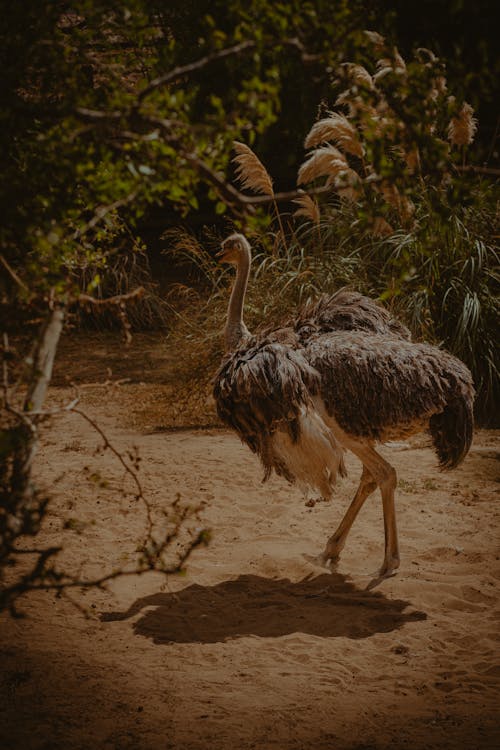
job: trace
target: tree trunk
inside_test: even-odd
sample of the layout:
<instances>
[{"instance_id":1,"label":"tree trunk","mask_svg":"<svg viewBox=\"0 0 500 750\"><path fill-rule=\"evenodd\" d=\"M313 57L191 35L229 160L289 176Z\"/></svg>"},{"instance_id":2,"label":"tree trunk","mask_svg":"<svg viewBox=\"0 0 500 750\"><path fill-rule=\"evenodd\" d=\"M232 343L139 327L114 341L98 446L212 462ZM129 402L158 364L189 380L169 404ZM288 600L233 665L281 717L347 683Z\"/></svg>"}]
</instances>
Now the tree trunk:
<instances>
[{"instance_id":1,"label":"tree trunk","mask_svg":"<svg viewBox=\"0 0 500 750\"><path fill-rule=\"evenodd\" d=\"M51 381L53 365L64 320L64 308L55 306L50 312L40 332L36 348L28 390L24 403L23 411L27 414L23 424L17 427L22 432L18 437L18 449L15 456L12 477L13 488L20 501L22 496L27 504L33 496L34 490L31 481L31 466L38 447L38 432L35 425L41 417L35 414L29 418L29 412L39 413L43 408L48 387Z\"/></svg>"}]
</instances>

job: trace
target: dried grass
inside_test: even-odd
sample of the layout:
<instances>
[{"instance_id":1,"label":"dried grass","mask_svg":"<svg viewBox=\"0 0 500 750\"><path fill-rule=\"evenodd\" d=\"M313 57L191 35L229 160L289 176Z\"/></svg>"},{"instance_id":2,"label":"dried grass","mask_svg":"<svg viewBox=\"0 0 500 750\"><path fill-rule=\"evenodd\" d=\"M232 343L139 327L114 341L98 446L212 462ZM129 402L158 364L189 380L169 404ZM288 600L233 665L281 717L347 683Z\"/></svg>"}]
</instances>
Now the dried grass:
<instances>
[{"instance_id":1,"label":"dried grass","mask_svg":"<svg viewBox=\"0 0 500 750\"><path fill-rule=\"evenodd\" d=\"M343 65L346 69L348 73L350 79L356 84L364 86L372 90L374 87L372 76L369 73L364 67L358 64L350 63L344 63Z\"/></svg>"},{"instance_id":2,"label":"dried grass","mask_svg":"<svg viewBox=\"0 0 500 750\"><path fill-rule=\"evenodd\" d=\"M237 177L243 187L262 194L272 197L274 196L273 185L271 177L262 163L250 147L243 143L234 140L233 144L236 155L232 161L237 165L236 170Z\"/></svg>"},{"instance_id":3,"label":"dried grass","mask_svg":"<svg viewBox=\"0 0 500 750\"><path fill-rule=\"evenodd\" d=\"M394 68L396 72L402 73L406 73L406 63L397 49L398 48L394 48Z\"/></svg>"},{"instance_id":4,"label":"dried grass","mask_svg":"<svg viewBox=\"0 0 500 750\"><path fill-rule=\"evenodd\" d=\"M400 218L404 224L410 220L415 211L415 207L412 201L406 196L401 194L397 187L391 183L385 182L380 186L380 190L386 203L396 210Z\"/></svg>"},{"instance_id":5,"label":"dried grass","mask_svg":"<svg viewBox=\"0 0 500 750\"><path fill-rule=\"evenodd\" d=\"M298 205L299 209L294 212L294 216L298 217L302 216L307 218L314 223L319 225L320 219L320 212L318 202L310 196L306 194L298 198L294 199L294 203Z\"/></svg>"},{"instance_id":6,"label":"dried grass","mask_svg":"<svg viewBox=\"0 0 500 750\"><path fill-rule=\"evenodd\" d=\"M311 182L319 177L327 176L332 179L341 172L349 169L345 156L335 146L325 146L315 150L301 166L298 173L297 183L299 185Z\"/></svg>"},{"instance_id":7,"label":"dried grass","mask_svg":"<svg viewBox=\"0 0 500 750\"><path fill-rule=\"evenodd\" d=\"M474 116L474 111L470 104L464 102L459 113L451 119L448 128L448 138L452 145L461 146L467 146L473 141L477 128L477 120Z\"/></svg>"},{"instance_id":8,"label":"dried grass","mask_svg":"<svg viewBox=\"0 0 500 750\"><path fill-rule=\"evenodd\" d=\"M311 148L319 145L322 143L334 142L346 152L361 158L363 157L363 149L361 144L355 127L344 115L333 112L329 112L328 117L320 120L314 124L306 138L304 144L305 148Z\"/></svg>"},{"instance_id":9,"label":"dried grass","mask_svg":"<svg viewBox=\"0 0 500 750\"><path fill-rule=\"evenodd\" d=\"M385 46L385 40L383 36L377 32L372 31L368 30L365 30L364 33L369 40L375 48L376 50L381 49Z\"/></svg>"},{"instance_id":10,"label":"dried grass","mask_svg":"<svg viewBox=\"0 0 500 750\"><path fill-rule=\"evenodd\" d=\"M372 226L371 232L374 237L386 237L394 233L393 227L382 217L379 216L374 219Z\"/></svg>"},{"instance_id":11,"label":"dried grass","mask_svg":"<svg viewBox=\"0 0 500 750\"><path fill-rule=\"evenodd\" d=\"M418 172L420 169L420 155L418 147L415 146L414 148L406 152L404 157L409 171L412 173Z\"/></svg>"}]
</instances>

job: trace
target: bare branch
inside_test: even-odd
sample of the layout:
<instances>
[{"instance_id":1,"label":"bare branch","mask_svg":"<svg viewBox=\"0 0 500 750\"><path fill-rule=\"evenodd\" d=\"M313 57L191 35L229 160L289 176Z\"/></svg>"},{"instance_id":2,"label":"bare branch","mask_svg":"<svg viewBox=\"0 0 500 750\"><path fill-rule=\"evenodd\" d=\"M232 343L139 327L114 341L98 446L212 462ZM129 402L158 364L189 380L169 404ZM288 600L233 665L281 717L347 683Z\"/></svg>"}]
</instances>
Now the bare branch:
<instances>
[{"instance_id":1,"label":"bare branch","mask_svg":"<svg viewBox=\"0 0 500 750\"><path fill-rule=\"evenodd\" d=\"M289 46L294 47L300 52L302 61L306 64L314 63L322 60L322 54L312 54L308 52L304 44L296 37L294 38L289 38L283 41Z\"/></svg>"},{"instance_id":2,"label":"bare branch","mask_svg":"<svg viewBox=\"0 0 500 750\"><path fill-rule=\"evenodd\" d=\"M103 439L104 449L109 449L122 465L127 473L132 479L136 486L137 492L136 499L142 501L146 510L148 527L147 532L147 538L150 538L152 532L153 526L151 507L144 495L143 489L137 473L125 460L120 452L115 448L97 422L90 417L83 411L74 407L72 411L80 416L88 422L101 437Z\"/></svg>"},{"instance_id":3,"label":"bare branch","mask_svg":"<svg viewBox=\"0 0 500 750\"><path fill-rule=\"evenodd\" d=\"M75 231L72 237L73 240L81 238L85 234L96 226L111 212L130 203L136 198L138 191L135 191L124 198L117 200L106 206L100 206L95 209L94 216L81 228Z\"/></svg>"},{"instance_id":4,"label":"bare branch","mask_svg":"<svg viewBox=\"0 0 500 750\"><path fill-rule=\"evenodd\" d=\"M128 293L117 295L103 299L97 299L89 295L81 293L75 301L78 303L91 304L98 307L105 307L111 305L120 305L124 302L142 297L145 293L145 287L140 286Z\"/></svg>"},{"instance_id":5,"label":"bare branch","mask_svg":"<svg viewBox=\"0 0 500 750\"><path fill-rule=\"evenodd\" d=\"M298 189L290 191L275 193L273 198L277 202L290 202L297 198L302 197L305 195L315 195L324 194L332 191L330 186L322 186L310 189L306 191ZM262 204L270 202L270 197L266 201L267 196L255 196L255 198L250 196L244 196L248 201L255 205L258 204Z\"/></svg>"},{"instance_id":6,"label":"bare branch","mask_svg":"<svg viewBox=\"0 0 500 750\"><path fill-rule=\"evenodd\" d=\"M27 286L18 275L10 265L2 254L0 254L0 261L6 269L14 281L22 288L28 292L28 288Z\"/></svg>"},{"instance_id":7,"label":"bare branch","mask_svg":"<svg viewBox=\"0 0 500 750\"><path fill-rule=\"evenodd\" d=\"M63 406L50 408L49 409L31 410L29 412L29 418L34 417L45 417L56 416L66 412L74 411L80 400L80 396L76 396L72 401L67 404ZM13 413L20 414L17 411Z\"/></svg>"},{"instance_id":8,"label":"bare branch","mask_svg":"<svg viewBox=\"0 0 500 750\"><path fill-rule=\"evenodd\" d=\"M119 120L123 117L123 113L117 110L109 112L85 108L83 107L78 107L75 112L83 119L93 121L98 121L102 122L107 121L115 121Z\"/></svg>"},{"instance_id":9,"label":"bare branch","mask_svg":"<svg viewBox=\"0 0 500 750\"><path fill-rule=\"evenodd\" d=\"M231 206L239 206L248 213L254 213L254 206L268 204L274 201L281 202L291 201L295 198L305 195L303 190L296 190L287 192L277 193L272 196L264 195L247 195L241 192L225 179L223 175L217 172L195 153L183 151L178 137L171 132L171 121L159 118L141 114L140 119L149 125L160 129L168 140L178 146L180 155L193 166L203 179L214 187L224 202ZM330 188L324 186L305 191L311 195L329 192Z\"/></svg>"},{"instance_id":10,"label":"bare branch","mask_svg":"<svg viewBox=\"0 0 500 750\"><path fill-rule=\"evenodd\" d=\"M169 575L180 572L184 564L195 549L207 541L207 532L202 529L185 549L178 554L176 562L169 566L160 565L158 558L152 558L144 561L143 565L129 570L118 569L97 578L87 580L58 573L54 575L63 579L59 581L41 581L37 583L30 583L31 573L26 575L26 580L21 581L2 593L2 597L14 599L20 594L38 590L46 590L61 591L71 588L103 588L106 583L118 578L140 575L153 571ZM58 553L62 548L51 548L44 551L41 560L43 566L48 557ZM42 566L37 563L37 568Z\"/></svg>"},{"instance_id":11,"label":"bare branch","mask_svg":"<svg viewBox=\"0 0 500 750\"><path fill-rule=\"evenodd\" d=\"M289 202L304 195L304 190L296 190L277 193L273 196L261 195L246 195L237 189L196 154L192 152L184 151L178 136L171 131L174 126L187 124L179 121L146 115L136 111L135 116L143 123L161 130L167 140L178 147L179 155L191 164L204 180L213 186L223 201L228 205L233 207L237 206L247 213L253 213L255 206L264 205L275 202ZM125 199L116 202L107 207L103 207L97 210L96 214L82 230L78 230L75 234L75 239L91 229L110 211L130 202L135 198L137 193L133 193ZM309 195L316 195L332 191L328 186L322 186L305 191ZM94 112L95 120L105 119L108 114L104 112ZM121 133L129 137L135 137L136 133ZM118 113L111 113L111 120Z\"/></svg>"},{"instance_id":12,"label":"bare branch","mask_svg":"<svg viewBox=\"0 0 500 750\"><path fill-rule=\"evenodd\" d=\"M214 61L254 49L257 44L253 41L249 40L206 56L198 60L183 66L179 66L175 68L168 73L155 79L138 94L137 99L139 105L152 91L181 77L192 73L205 67Z\"/></svg>"},{"instance_id":13,"label":"bare branch","mask_svg":"<svg viewBox=\"0 0 500 750\"><path fill-rule=\"evenodd\" d=\"M52 370L56 352L64 321L64 308L58 306L51 310L42 330L33 364L33 376L25 400L24 409L28 412L41 410L52 375Z\"/></svg>"},{"instance_id":14,"label":"bare branch","mask_svg":"<svg viewBox=\"0 0 500 750\"><path fill-rule=\"evenodd\" d=\"M327 186L322 186L305 191L298 189L290 191L276 193L272 196L264 195L246 195L235 188L221 177L208 166L204 161L193 154L185 154L185 158L190 161L202 176L216 188L223 199L230 204L238 204L243 207L248 211L252 211L254 206L263 205L275 202L290 202L299 197L303 197L304 194L311 195L316 195L324 193L331 192L331 188Z\"/></svg>"},{"instance_id":15,"label":"bare branch","mask_svg":"<svg viewBox=\"0 0 500 750\"><path fill-rule=\"evenodd\" d=\"M479 174L487 174L496 176L500 175L500 169L470 165L466 165L460 166L456 165L455 169L460 172L471 172Z\"/></svg>"},{"instance_id":16,"label":"bare branch","mask_svg":"<svg viewBox=\"0 0 500 750\"><path fill-rule=\"evenodd\" d=\"M3 334L3 345L2 368L2 387L4 395L4 401L7 406L9 402L9 385L8 362L8 357L10 352L8 335L5 331Z\"/></svg>"}]
</instances>

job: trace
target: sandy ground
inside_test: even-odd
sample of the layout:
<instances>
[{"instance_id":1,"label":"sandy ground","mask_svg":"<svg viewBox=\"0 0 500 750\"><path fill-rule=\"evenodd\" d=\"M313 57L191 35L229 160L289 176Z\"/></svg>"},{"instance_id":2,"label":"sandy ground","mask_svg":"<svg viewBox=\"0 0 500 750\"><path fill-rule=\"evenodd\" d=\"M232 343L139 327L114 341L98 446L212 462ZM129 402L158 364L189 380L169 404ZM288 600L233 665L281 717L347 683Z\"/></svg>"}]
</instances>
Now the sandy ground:
<instances>
[{"instance_id":1,"label":"sandy ground","mask_svg":"<svg viewBox=\"0 0 500 750\"><path fill-rule=\"evenodd\" d=\"M397 505L402 561L400 573L369 592L366 587L383 556L383 529L380 496L370 497L356 522L337 570L327 573L308 560L320 550L351 500L360 470L356 458L348 456L349 477L340 483L335 501L307 507L298 489L275 477L263 486L258 461L231 433L217 429L170 431L163 417L170 391L154 373L168 365L161 359L146 356L147 372L138 375L129 368L130 381L111 389L93 385L82 390L83 408L98 420L118 449L136 446L142 458L141 477L148 496L157 511L168 507L179 494L182 502L202 505L202 524L212 530L211 543L193 552L185 574L164 578L157 574L116 580L108 591L74 590L71 596L88 611L88 619L68 601L43 592L22 599L23 620L0 616L0 749L5 750L74 750L91 748L129 750L265 750L363 750L389 748L491 748L500 747L498 634L499 528L499 432L478 430L471 452L461 467L450 473L440 473L424 438L380 450L396 467L399 478ZM115 457L95 450L101 439L76 415L59 416L45 432L36 470L40 481L54 496L42 536L45 544L59 540L61 526L68 525L61 564L90 577L132 561L145 529L145 513ZM103 371L83 374L82 379L124 376L111 366L102 342L92 350ZM52 400L64 400L70 391L53 388ZM54 382L62 383L65 357Z\"/></svg>"}]
</instances>

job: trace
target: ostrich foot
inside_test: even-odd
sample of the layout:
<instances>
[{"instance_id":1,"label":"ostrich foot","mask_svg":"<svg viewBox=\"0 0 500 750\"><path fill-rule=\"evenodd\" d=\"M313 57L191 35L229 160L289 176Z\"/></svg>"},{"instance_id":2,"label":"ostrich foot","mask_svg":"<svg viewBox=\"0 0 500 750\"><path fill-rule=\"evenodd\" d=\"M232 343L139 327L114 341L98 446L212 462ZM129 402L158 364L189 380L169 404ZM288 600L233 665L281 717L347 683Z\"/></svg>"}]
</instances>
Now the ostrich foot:
<instances>
[{"instance_id":1,"label":"ostrich foot","mask_svg":"<svg viewBox=\"0 0 500 750\"><path fill-rule=\"evenodd\" d=\"M326 568L334 568L339 561L339 555L332 555L324 552L318 555L316 559L319 565L321 565Z\"/></svg>"},{"instance_id":2,"label":"ostrich foot","mask_svg":"<svg viewBox=\"0 0 500 750\"><path fill-rule=\"evenodd\" d=\"M372 579L367 586L365 590L370 590L376 587L384 580L395 575L399 567L400 563L399 557L393 557L388 560L384 560L384 562L381 568L378 572Z\"/></svg>"},{"instance_id":3,"label":"ostrich foot","mask_svg":"<svg viewBox=\"0 0 500 750\"><path fill-rule=\"evenodd\" d=\"M328 569L334 568L338 561L338 557L332 558L324 553L315 556L309 555L303 555L304 558L310 563L317 566Z\"/></svg>"}]
</instances>

